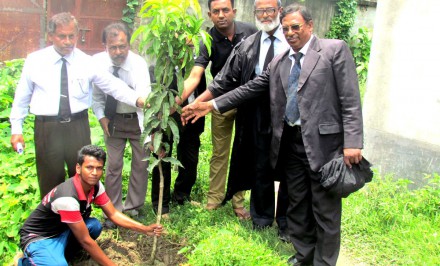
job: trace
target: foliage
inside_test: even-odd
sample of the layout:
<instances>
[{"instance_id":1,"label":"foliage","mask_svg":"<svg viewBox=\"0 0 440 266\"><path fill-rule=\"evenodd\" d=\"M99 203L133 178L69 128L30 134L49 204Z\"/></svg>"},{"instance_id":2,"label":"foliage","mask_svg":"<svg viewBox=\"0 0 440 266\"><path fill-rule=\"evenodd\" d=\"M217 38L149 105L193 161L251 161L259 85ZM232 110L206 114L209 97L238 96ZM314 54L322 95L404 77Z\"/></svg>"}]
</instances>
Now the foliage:
<instances>
[{"instance_id":1,"label":"foliage","mask_svg":"<svg viewBox=\"0 0 440 266\"><path fill-rule=\"evenodd\" d=\"M350 34L351 29L354 24L356 16L357 0L339 0L337 3L337 9L333 17L331 22L330 29L326 34L326 38L339 39L343 40L348 42Z\"/></svg>"},{"instance_id":2,"label":"foliage","mask_svg":"<svg viewBox=\"0 0 440 266\"><path fill-rule=\"evenodd\" d=\"M355 61L356 67L357 72L361 83L365 83L367 78L371 47L372 37L372 31L366 27L362 27L358 29L358 33L350 37L349 44L351 50Z\"/></svg>"},{"instance_id":3,"label":"foliage","mask_svg":"<svg viewBox=\"0 0 440 266\"><path fill-rule=\"evenodd\" d=\"M0 121L7 120L9 116L10 110L13 100L15 89L19 80L22 68L24 63L24 59L14 59L16 60L6 61L0 64Z\"/></svg>"},{"instance_id":4,"label":"foliage","mask_svg":"<svg viewBox=\"0 0 440 266\"><path fill-rule=\"evenodd\" d=\"M157 83L152 84L152 90L147 99L148 107L145 112L144 135L154 134L152 143L155 153L164 148L168 151L170 146L162 141L165 132L169 139L173 138L175 145L179 142L179 133L177 123L170 115L170 108L180 109L175 102L175 96L181 95L183 88L184 74L189 74L193 64L194 56L199 53L201 40L210 49L209 35L201 29L203 20L199 3L195 0L176 1L170 0L150 0L145 2L140 11L140 16L144 21L134 33L132 39L140 38L140 51L156 59L154 74ZM150 171L159 163L158 159L151 157L149 169ZM166 157L161 160L174 164L181 165L175 158ZM177 89L172 84L173 80L177 83Z\"/></svg>"},{"instance_id":5,"label":"foliage","mask_svg":"<svg viewBox=\"0 0 440 266\"><path fill-rule=\"evenodd\" d=\"M34 158L34 147L32 141L26 138L26 149L24 155L19 155L13 151L10 145L10 125L8 120L13 98L14 92L20 76L24 61L23 59L18 59L4 62L0 71L0 111L0 127L1 131L0 140L0 162L1 160L0 171L1 175L0 180L0 261L8 261L18 249L19 237L18 232L23 222L38 203L39 197ZM32 137L33 125L33 117L29 116L25 121L25 137L29 136Z\"/></svg>"},{"instance_id":6,"label":"foliage","mask_svg":"<svg viewBox=\"0 0 440 266\"><path fill-rule=\"evenodd\" d=\"M125 22L128 26L129 28L133 29L136 14L136 10L139 5L139 0L127 0L127 2L126 6L123 10L123 12L121 20Z\"/></svg>"},{"instance_id":7,"label":"foliage","mask_svg":"<svg viewBox=\"0 0 440 266\"><path fill-rule=\"evenodd\" d=\"M426 176L427 185L414 190L408 189L408 185L413 182L403 179L394 180L390 175L381 177L376 174L372 182L359 192L354 194L344 201L343 212L343 245L350 248L351 252L362 261L375 265L440 265L440 177L437 173L432 176Z\"/></svg>"}]
</instances>

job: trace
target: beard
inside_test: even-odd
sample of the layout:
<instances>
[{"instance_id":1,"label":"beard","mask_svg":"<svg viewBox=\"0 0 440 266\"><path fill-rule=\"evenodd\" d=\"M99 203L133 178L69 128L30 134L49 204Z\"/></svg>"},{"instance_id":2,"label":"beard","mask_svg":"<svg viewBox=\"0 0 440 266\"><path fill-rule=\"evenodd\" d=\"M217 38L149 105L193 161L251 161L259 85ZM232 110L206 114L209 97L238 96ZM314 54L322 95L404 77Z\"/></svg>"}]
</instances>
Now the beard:
<instances>
[{"instance_id":1,"label":"beard","mask_svg":"<svg viewBox=\"0 0 440 266\"><path fill-rule=\"evenodd\" d=\"M280 15L278 12L277 16L272 22L268 23L264 23L260 21L257 17L255 17L255 21L256 27L260 30L267 32L269 32L273 30L274 29L279 26L280 22Z\"/></svg>"}]
</instances>

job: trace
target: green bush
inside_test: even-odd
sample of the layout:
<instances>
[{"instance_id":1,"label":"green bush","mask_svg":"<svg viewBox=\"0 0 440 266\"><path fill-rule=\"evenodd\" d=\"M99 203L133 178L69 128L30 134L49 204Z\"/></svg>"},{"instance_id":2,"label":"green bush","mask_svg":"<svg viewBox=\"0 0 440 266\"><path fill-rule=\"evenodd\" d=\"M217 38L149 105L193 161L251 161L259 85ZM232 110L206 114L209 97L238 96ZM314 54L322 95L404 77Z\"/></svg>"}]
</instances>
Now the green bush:
<instances>
[{"instance_id":1,"label":"green bush","mask_svg":"<svg viewBox=\"0 0 440 266\"><path fill-rule=\"evenodd\" d=\"M30 116L25 120L24 133L26 144L26 149L24 155L19 155L12 150L10 143L10 129L9 116L15 90L17 84L20 76L24 61L22 58L17 60L7 61L2 64L0 71L0 128L2 133L0 136L0 171L1 175L0 182L0 222L0 261L9 261L14 254L18 249L19 238L18 231L25 220L38 203L40 198L38 188L34 158L34 148L32 139L33 133L33 123L34 117Z\"/></svg>"},{"instance_id":2,"label":"green bush","mask_svg":"<svg viewBox=\"0 0 440 266\"><path fill-rule=\"evenodd\" d=\"M372 37L372 31L366 27L358 28L358 33L350 37L349 44L351 50L355 61L357 73L358 73L360 83L365 83L367 78L371 47Z\"/></svg>"},{"instance_id":3,"label":"green bush","mask_svg":"<svg viewBox=\"0 0 440 266\"><path fill-rule=\"evenodd\" d=\"M337 9L331 21L330 28L326 35L326 38L336 39L340 39L348 42L350 34L351 29L354 24L356 16L357 0L339 0L336 5L337 5Z\"/></svg>"},{"instance_id":4,"label":"green bush","mask_svg":"<svg viewBox=\"0 0 440 266\"><path fill-rule=\"evenodd\" d=\"M352 253L362 261L368 262L373 265L440 265L440 208L440 176L436 174L432 176L427 176L428 184L418 189L410 190L407 186L413 182L404 179L394 180L391 175L383 177L375 175L374 180L359 192L352 195L344 201L343 212L343 246L348 247Z\"/></svg>"}]
</instances>

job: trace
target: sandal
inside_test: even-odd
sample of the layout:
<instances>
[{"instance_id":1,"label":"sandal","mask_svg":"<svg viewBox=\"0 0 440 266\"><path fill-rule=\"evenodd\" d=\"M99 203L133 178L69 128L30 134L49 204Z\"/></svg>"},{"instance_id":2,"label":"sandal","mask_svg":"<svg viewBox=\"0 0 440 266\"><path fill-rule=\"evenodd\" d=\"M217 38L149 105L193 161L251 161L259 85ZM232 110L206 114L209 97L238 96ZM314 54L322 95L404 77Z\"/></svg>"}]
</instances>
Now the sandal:
<instances>
[{"instance_id":1,"label":"sandal","mask_svg":"<svg viewBox=\"0 0 440 266\"><path fill-rule=\"evenodd\" d=\"M239 220L249 220L251 219L251 215L250 214L244 207L239 207L241 208L235 208L233 209L234 213Z\"/></svg>"},{"instance_id":2,"label":"sandal","mask_svg":"<svg viewBox=\"0 0 440 266\"><path fill-rule=\"evenodd\" d=\"M221 207L221 204L211 203L207 203L207 205L205 207L206 210L210 211L215 210Z\"/></svg>"}]
</instances>

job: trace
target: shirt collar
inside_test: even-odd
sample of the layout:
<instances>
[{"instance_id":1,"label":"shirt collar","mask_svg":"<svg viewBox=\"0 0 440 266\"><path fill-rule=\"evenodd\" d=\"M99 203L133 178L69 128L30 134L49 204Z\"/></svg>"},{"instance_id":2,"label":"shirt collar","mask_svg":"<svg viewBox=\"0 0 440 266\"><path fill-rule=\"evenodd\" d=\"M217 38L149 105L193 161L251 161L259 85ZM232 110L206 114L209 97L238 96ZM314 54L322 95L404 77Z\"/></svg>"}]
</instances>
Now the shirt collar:
<instances>
[{"instance_id":1,"label":"shirt collar","mask_svg":"<svg viewBox=\"0 0 440 266\"><path fill-rule=\"evenodd\" d=\"M78 197L80 201L86 201L87 199L91 199L94 193L94 185L91 189L88 197L85 196L83 188L81 184L81 182L80 178L78 174L75 174L74 178L73 176L73 180L74 186L77 192Z\"/></svg>"},{"instance_id":2,"label":"shirt collar","mask_svg":"<svg viewBox=\"0 0 440 266\"><path fill-rule=\"evenodd\" d=\"M282 40L280 39L284 38L284 36L282 32L282 28L281 24L280 24L274 33L273 36L277 38L275 39ZM262 30L262 34L261 38L263 41L267 39L270 35L267 32L263 31Z\"/></svg>"},{"instance_id":3,"label":"shirt collar","mask_svg":"<svg viewBox=\"0 0 440 266\"><path fill-rule=\"evenodd\" d=\"M55 49L53 45L52 45L50 49L49 48L48 61L53 62L53 64L55 64L62 60L60 59L63 58ZM73 48L75 49L69 54L65 56L64 57L69 64L73 61L75 50L77 48Z\"/></svg>"},{"instance_id":4,"label":"shirt collar","mask_svg":"<svg viewBox=\"0 0 440 266\"><path fill-rule=\"evenodd\" d=\"M220 42L224 40L227 36L225 36L217 30L218 29L214 26L212 29L212 33L213 41L218 42ZM243 33L244 30L243 27L234 21L234 37L233 39L238 35Z\"/></svg>"}]
</instances>

